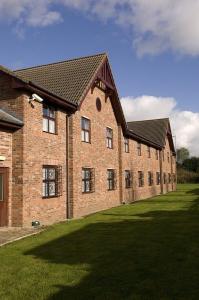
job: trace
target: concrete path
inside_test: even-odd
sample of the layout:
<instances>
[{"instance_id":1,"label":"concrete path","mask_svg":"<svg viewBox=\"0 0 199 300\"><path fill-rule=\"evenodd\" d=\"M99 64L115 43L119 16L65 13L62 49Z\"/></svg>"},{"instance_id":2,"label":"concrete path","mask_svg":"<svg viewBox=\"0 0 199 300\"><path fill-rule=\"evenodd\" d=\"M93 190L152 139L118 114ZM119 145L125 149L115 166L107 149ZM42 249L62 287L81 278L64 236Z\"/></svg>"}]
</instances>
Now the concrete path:
<instances>
[{"instance_id":1,"label":"concrete path","mask_svg":"<svg viewBox=\"0 0 199 300\"><path fill-rule=\"evenodd\" d=\"M41 229L29 228L9 228L3 227L1 228L0 229L0 247L5 244L10 243L16 240L18 240L30 235L36 234L41 231Z\"/></svg>"}]
</instances>

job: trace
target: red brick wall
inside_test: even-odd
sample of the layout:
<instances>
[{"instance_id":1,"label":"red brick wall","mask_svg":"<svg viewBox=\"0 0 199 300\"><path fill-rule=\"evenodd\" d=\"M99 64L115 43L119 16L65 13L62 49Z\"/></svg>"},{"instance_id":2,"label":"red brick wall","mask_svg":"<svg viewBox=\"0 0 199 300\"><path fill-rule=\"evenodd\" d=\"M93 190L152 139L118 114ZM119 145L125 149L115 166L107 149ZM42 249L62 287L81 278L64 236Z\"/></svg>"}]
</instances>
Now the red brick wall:
<instances>
[{"instance_id":1,"label":"red brick wall","mask_svg":"<svg viewBox=\"0 0 199 300\"><path fill-rule=\"evenodd\" d=\"M34 108L29 104L28 99L29 95L21 94L17 91L12 89L12 80L7 76L0 76L0 107L9 112L15 113L16 117L20 117L24 123L23 128L17 130L13 133L12 156L12 168L10 167L10 172L13 176L12 181L12 189L10 186L10 193L12 193L12 198L10 212L11 226L31 226L32 220L38 220L43 224L47 224L52 223L66 219L66 113L59 110L57 112L57 135L42 132L42 103L34 102ZM62 165L62 194L59 198L42 199L42 165Z\"/></svg>"},{"instance_id":2,"label":"red brick wall","mask_svg":"<svg viewBox=\"0 0 199 300\"><path fill-rule=\"evenodd\" d=\"M71 217L77 217L119 205L122 201L129 202L153 196L160 193L161 189L156 183L156 172L160 172L160 161L156 160L155 149L151 148L151 158L148 159L147 146L142 144L142 156L137 156L137 142L130 139L130 153L125 153L123 136L120 126L117 124L110 100L105 98L104 92L95 87L93 93L89 91L79 111L69 118L69 153L67 153L67 133L66 112L57 109L57 135L42 132L42 104L33 101L34 108L29 104L28 99L29 95L20 93L12 89L12 80L6 76L0 76L0 107L12 112L24 121L24 127L12 133L0 130L1 143L0 150L7 158L5 162L0 165L6 165L10 168L9 197L9 218L11 226L31 226L32 221L37 220L44 224L48 224L67 219L67 196L66 179L69 178L69 189L71 212ZM48 199L42 199L42 165L62 165L62 196ZM82 194L82 167L90 167L95 169L95 193ZM91 119L91 144L81 142L81 116ZM107 168L115 169L117 173L117 188L111 192L107 190ZM170 150L168 140L165 147L165 160L163 164L163 172L171 173L175 165L171 166L171 161L167 162L167 154ZM124 170L131 170L133 174L133 188L125 189ZM113 131L113 149L106 149L106 127L111 127ZM144 171L145 186L138 188L138 171ZM154 186L148 187L148 171L152 171L154 175ZM101 99L102 107L101 112L97 111L96 102L97 97ZM164 192L172 190L172 183L164 186ZM66 173L67 154L69 155L69 174Z\"/></svg>"},{"instance_id":3,"label":"red brick wall","mask_svg":"<svg viewBox=\"0 0 199 300\"><path fill-rule=\"evenodd\" d=\"M176 189L176 184L172 182L170 184L168 181L168 175L170 172L171 176L173 172L175 175L176 170L175 167L176 169L175 156L173 160L172 158L172 154L169 143L168 138L167 136L164 151L164 160L162 160L163 172L164 173L166 173L166 184L163 184L163 192L166 193ZM168 154L169 156L169 162L168 159ZM162 156L163 158L163 155Z\"/></svg>"},{"instance_id":4,"label":"red brick wall","mask_svg":"<svg viewBox=\"0 0 199 300\"><path fill-rule=\"evenodd\" d=\"M160 172L160 165L159 158L157 161L156 156L155 149L151 147L150 149L151 153L151 158L148 157L147 146L141 143L141 156L138 156L137 145L137 141L129 140L129 153L125 153L124 146L124 139L122 146L123 152L123 174L122 172L123 178L122 182L123 184L123 201L127 203L138 200L151 197L155 195L160 194L160 185L156 185L156 172ZM132 184L132 188L125 188L125 170L130 170L133 176ZM138 182L138 171L144 171L144 186L139 188ZM150 186L148 184L148 173L149 171L153 172L154 185Z\"/></svg>"},{"instance_id":5,"label":"red brick wall","mask_svg":"<svg viewBox=\"0 0 199 300\"><path fill-rule=\"evenodd\" d=\"M95 88L92 95L90 90L79 111L77 111L73 117L73 209L73 213L74 217L77 217L105 209L119 205L121 202L119 190L119 181L118 136L118 127L112 107L109 99L105 100L105 93L97 88ZM82 194L82 167L90 167L95 169L95 192L88 194ZM81 118L83 115L91 120L91 144L87 143L81 142ZM117 170L117 189L112 191L107 191L107 169L110 168ZM113 149L108 149L106 146L106 127L111 127L113 130ZM96 110L96 99L98 96L101 100L102 108L100 112Z\"/></svg>"},{"instance_id":6,"label":"red brick wall","mask_svg":"<svg viewBox=\"0 0 199 300\"><path fill-rule=\"evenodd\" d=\"M23 149L23 174L24 178L23 185L23 224L29 226L31 221L38 220L42 224L47 224L52 223L66 219L66 113L59 110L56 111L57 127L57 134L52 134L43 132L43 119L42 104L35 101L33 103L34 107L31 106L26 99L25 107L23 135L24 136ZM62 195L58 197L45 199L42 198L42 169L43 165L54 165L62 167Z\"/></svg>"}]
</instances>

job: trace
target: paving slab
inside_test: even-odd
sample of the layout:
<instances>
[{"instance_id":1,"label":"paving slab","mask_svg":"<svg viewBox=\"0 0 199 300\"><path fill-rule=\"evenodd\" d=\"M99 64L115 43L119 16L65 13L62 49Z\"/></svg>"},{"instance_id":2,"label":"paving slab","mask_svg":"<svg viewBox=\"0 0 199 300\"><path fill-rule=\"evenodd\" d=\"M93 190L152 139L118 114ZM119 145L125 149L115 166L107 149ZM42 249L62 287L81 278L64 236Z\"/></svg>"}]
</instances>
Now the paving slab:
<instances>
[{"instance_id":1,"label":"paving slab","mask_svg":"<svg viewBox=\"0 0 199 300\"><path fill-rule=\"evenodd\" d=\"M1 228L0 229L0 246L7 244L12 242L23 238L27 236L39 233L42 230L38 228L17 228L9 227L11 228L3 227Z\"/></svg>"}]
</instances>

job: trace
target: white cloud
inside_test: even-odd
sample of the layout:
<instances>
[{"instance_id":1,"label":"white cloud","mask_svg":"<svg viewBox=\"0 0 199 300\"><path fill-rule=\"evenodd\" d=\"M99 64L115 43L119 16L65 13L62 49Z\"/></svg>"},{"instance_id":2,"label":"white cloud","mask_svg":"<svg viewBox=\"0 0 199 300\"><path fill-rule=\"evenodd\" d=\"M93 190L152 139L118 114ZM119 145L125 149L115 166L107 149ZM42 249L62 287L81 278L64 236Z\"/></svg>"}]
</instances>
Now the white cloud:
<instances>
[{"instance_id":1,"label":"white cloud","mask_svg":"<svg viewBox=\"0 0 199 300\"><path fill-rule=\"evenodd\" d=\"M0 20L11 20L17 22L19 21L29 26L47 26L62 21L62 15L54 8L60 6L68 8L79 10L89 16L93 15L102 20L112 20L120 26L125 26L129 28L132 33L132 43L137 52L141 56L147 54L155 55L154 54L169 50L182 54L195 55L199 55L199 0L108 0L27 0L0 0Z\"/></svg>"},{"instance_id":2,"label":"white cloud","mask_svg":"<svg viewBox=\"0 0 199 300\"><path fill-rule=\"evenodd\" d=\"M173 133L176 137L177 143L177 147L187 147L190 151L192 155L199 155L199 117L199 113L195 113L190 111L183 111L178 109L176 100L173 98L169 98L149 96L142 96L137 98L131 97L125 97L121 99L121 101L125 116L127 121L145 120L147 119L162 118L169 117L170 119Z\"/></svg>"},{"instance_id":3,"label":"white cloud","mask_svg":"<svg viewBox=\"0 0 199 300\"><path fill-rule=\"evenodd\" d=\"M29 0L0 0L0 21L6 21L15 22L17 30L23 30L25 25L34 27L39 26L43 27L62 21L61 13L52 9L52 4L56 1L50 0L33 0L35 1Z\"/></svg>"}]
</instances>

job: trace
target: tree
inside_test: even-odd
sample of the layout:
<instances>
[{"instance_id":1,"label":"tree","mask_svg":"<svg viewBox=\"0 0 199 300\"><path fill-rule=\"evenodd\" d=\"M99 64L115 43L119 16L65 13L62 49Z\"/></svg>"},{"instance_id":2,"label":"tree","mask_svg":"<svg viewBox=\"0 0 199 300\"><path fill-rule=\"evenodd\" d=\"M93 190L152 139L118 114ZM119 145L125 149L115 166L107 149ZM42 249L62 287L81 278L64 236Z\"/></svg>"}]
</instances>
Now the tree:
<instances>
[{"instance_id":1,"label":"tree","mask_svg":"<svg viewBox=\"0 0 199 300\"><path fill-rule=\"evenodd\" d=\"M182 165L185 160L189 159L190 153L189 155L189 150L187 148L183 147L178 149L177 150L177 163L181 165Z\"/></svg>"},{"instance_id":2,"label":"tree","mask_svg":"<svg viewBox=\"0 0 199 300\"><path fill-rule=\"evenodd\" d=\"M199 173L199 158L197 157L191 157L191 158L184 160L183 164L182 165L183 168L189 171Z\"/></svg>"}]
</instances>

